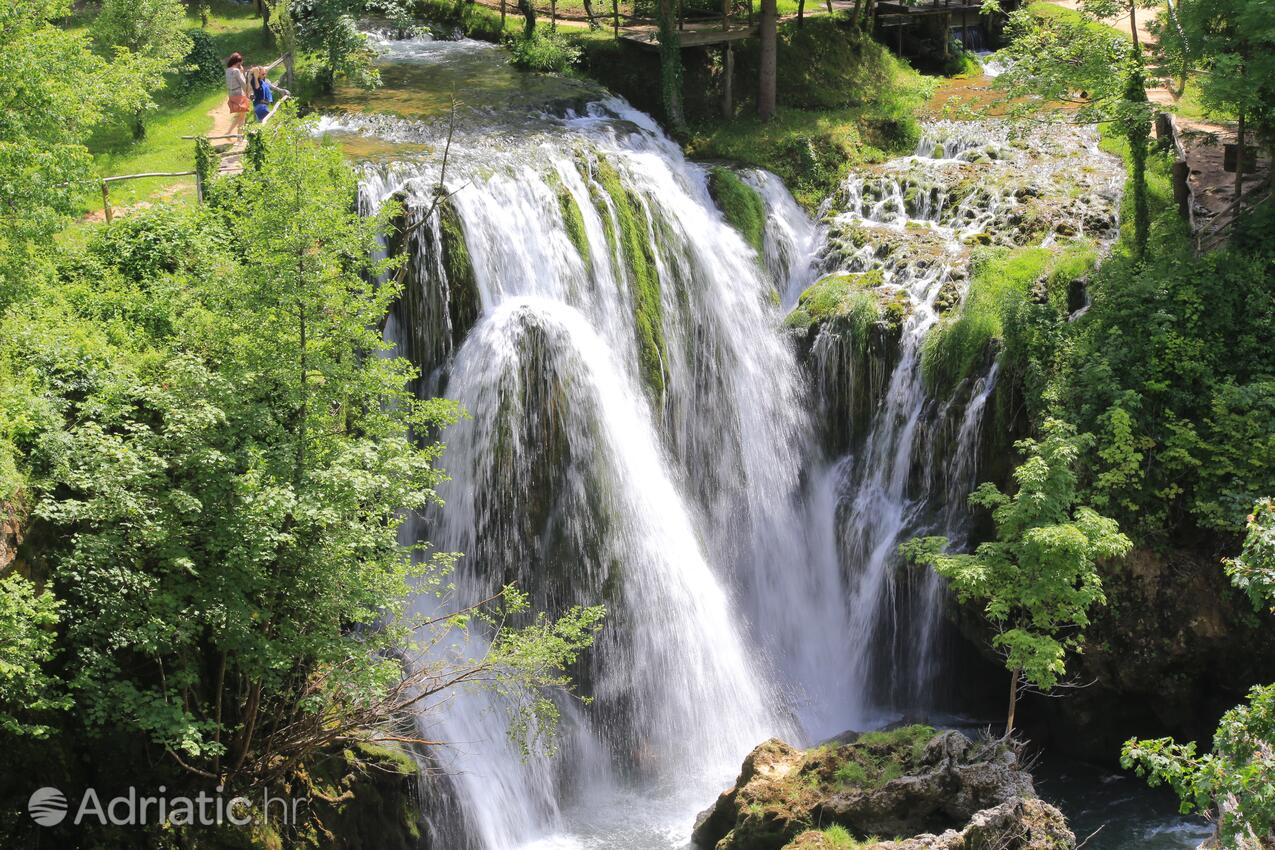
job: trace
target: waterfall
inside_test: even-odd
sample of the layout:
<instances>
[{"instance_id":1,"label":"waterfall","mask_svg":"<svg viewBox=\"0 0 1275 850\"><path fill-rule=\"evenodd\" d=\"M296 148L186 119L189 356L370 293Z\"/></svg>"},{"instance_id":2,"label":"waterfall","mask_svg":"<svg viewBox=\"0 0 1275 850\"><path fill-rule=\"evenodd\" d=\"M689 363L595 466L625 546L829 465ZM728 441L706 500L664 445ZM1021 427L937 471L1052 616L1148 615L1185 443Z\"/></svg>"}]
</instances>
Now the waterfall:
<instances>
[{"instance_id":1,"label":"waterfall","mask_svg":"<svg viewBox=\"0 0 1275 850\"><path fill-rule=\"evenodd\" d=\"M558 90L529 109L502 88L491 106L466 110L449 140L437 122L368 114L327 114L320 129L417 147L363 169L363 206L401 199L405 210L388 250L406 252L405 289L385 332L422 370L419 395L447 394L470 414L444 431L445 506L414 523L407 540L461 553L453 604L479 600L513 581L544 611L604 601L610 613L597 643L573 672L589 705L561 697L560 754L525 756L505 735L503 705L488 691L467 688L421 714L424 737L449 743L431 754L430 846L480 850L683 847L695 814L728 784L746 752L772 734L805 744L931 705L942 656L942 588L934 575L898 569L896 545L912 533L964 533L964 496L976 480L985 411L998 383L994 357L980 374L937 398L920 373L923 340L965 289L970 246L1026 233L1037 188L978 178L1015 173L1045 183L1065 165L1023 169L1023 145L1001 126L936 123L911 156L853 174L813 222L773 175L751 169L740 174L763 198L768 222L760 256L727 224L709 196L706 176L648 116L593 90ZM873 271L900 314L897 328L855 341L824 328L803 348L784 332L784 314L821 274ZM394 61L431 64L431 73L479 67L487 83L504 68L498 49L416 40L393 48ZM476 653L484 638L472 634L439 651ZM1090 221L1079 214L1068 219L1082 233ZM448 145L446 173L437 151Z\"/></svg>"}]
</instances>

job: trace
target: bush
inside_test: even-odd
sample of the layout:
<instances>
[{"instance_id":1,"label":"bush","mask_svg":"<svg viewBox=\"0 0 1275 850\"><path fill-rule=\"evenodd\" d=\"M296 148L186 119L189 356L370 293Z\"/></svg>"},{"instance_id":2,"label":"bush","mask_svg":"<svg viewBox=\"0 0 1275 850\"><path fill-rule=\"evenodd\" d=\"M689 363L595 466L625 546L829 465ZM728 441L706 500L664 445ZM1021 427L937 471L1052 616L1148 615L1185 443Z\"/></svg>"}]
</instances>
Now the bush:
<instances>
[{"instance_id":1,"label":"bush","mask_svg":"<svg viewBox=\"0 0 1275 850\"><path fill-rule=\"evenodd\" d=\"M222 61L211 37L202 30L194 30L188 33L191 40L191 47L185 58L182 79L184 85L188 88L194 88L220 82L223 77Z\"/></svg>"},{"instance_id":2,"label":"bush","mask_svg":"<svg viewBox=\"0 0 1275 850\"><path fill-rule=\"evenodd\" d=\"M556 33L546 34L538 31L530 37L520 37L512 39L509 44L512 55L511 61L516 66L534 71L561 73L579 61L581 54L581 48Z\"/></svg>"}]
</instances>

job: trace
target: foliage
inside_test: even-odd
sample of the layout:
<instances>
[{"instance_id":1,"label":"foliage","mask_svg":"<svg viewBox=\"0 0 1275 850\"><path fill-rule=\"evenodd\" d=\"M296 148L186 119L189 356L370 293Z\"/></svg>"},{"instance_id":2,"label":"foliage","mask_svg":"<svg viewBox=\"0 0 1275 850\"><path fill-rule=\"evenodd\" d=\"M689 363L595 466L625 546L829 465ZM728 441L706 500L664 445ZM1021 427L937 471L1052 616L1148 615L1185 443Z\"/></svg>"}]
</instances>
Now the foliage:
<instances>
[{"instance_id":1,"label":"foliage","mask_svg":"<svg viewBox=\"0 0 1275 850\"><path fill-rule=\"evenodd\" d=\"M308 67L322 91L331 92L338 77L360 87L372 88L380 84L379 74L373 63L374 55L365 36L358 28L358 16L366 10L366 0L278 0L272 13L271 26L280 34L282 45L295 45L296 50L306 54Z\"/></svg>"},{"instance_id":2,"label":"foliage","mask_svg":"<svg viewBox=\"0 0 1275 850\"><path fill-rule=\"evenodd\" d=\"M1063 422L1045 422L1043 440L1021 440L1015 445L1026 459L1013 473L1019 489L1010 497L988 482L980 486L970 497L971 504L991 510L996 527L996 539L980 544L972 555L945 553L948 541L942 537L916 538L900 548L908 560L930 566L948 582L962 602L982 601L984 615L997 632L991 643L1004 657L1007 670L1032 685L1048 692L1060 682L1066 671L1066 651L1080 649L1092 606L1106 603L1096 561L1124 556L1133 545L1113 520L1079 504L1075 466L1088 441Z\"/></svg>"},{"instance_id":3,"label":"foliage","mask_svg":"<svg viewBox=\"0 0 1275 850\"><path fill-rule=\"evenodd\" d=\"M1147 101L1141 55L1125 38L1107 28L1096 25L1093 12L1081 20L1068 16L1038 17L1029 9L1020 9L1010 14L1007 28L1010 44L999 54L1003 59L1007 70L992 82L1010 101L1006 114L1017 121L1046 119L1078 123L1109 124L1128 140L1131 152L1132 177L1136 228L1135 249L1138 254L1146 248L1150 214L1146 202L1145 157L1152 121L1152 105Z\"/></svg>"},{"instance_id":4,"label":"foliage","mask_svg":"<svg viewBox=\"0 0 1275 850\"><path fill-rule=\"evenodd\" d=\"M581 49L572 41L556 33L548 33L537 31L529 35L509 39L509 45L512 63L520 67L534 71L562 73L580 61Z\"/></svg>"},{"instance_id":5,"label":"foliage","mask_svg":"<svg viewBox=\"0 0 1275 850\"><path fill-rule=\"evenodd\" d=\"M1247 594L1255 607L1259 609L1267 607L1275 614L1275 500L1267 498L1258 501L1248 519L1248 529L1241 554L1225 562L1226 572L1235 586Z\"/></svg>"},{"instance_id":6,"label":"foliage","mask_svg":"<svg viewBox=\"0 0 1275 850\"><path fill-rule=\"evenodd\" d=\"M103 0L101 10L92 27L94 40L100 53L110 57L113 65L127 68L131 77L138 81L136 88L127 92L121 105L122 115L131 123L135 139L145 136L145 115L156 108L154 95L166 87L165 75L180 68L184 59L191 51L193 43L185 31L185 10L181 0Z\"/></svg>"},{"instance_id":7,"label":"foliage","mask_svg":"<svg viewBox=\"0 0 1275 850\"><path fill-rule=\"evenodd\" d=\"M1195 742L1180 744L1170 738L1150 740L1131 739L1124 744L1121 758L1122 766L1134 769L1152 785L1167 784L1179 795L1182 811L1214 811L1221 847L1268 846L1275 837L1275 787L1270 780L1275 774L1275 685L1253 687L1246 702L1224 713L1216 730L1211 753L1199 754ZM1241 555L1226 565L1233 582L1251 596L1255 607L1275 610L1275 504L1265 498L1255 506Z\"/></svg>"},{"instance_id":8,"label":"foliage","mask_svg":"<svg viewBox=\"0 0 1275 850\"><path fill-rule=\"evenodd\" d=\"M414 439L456 419L453 404L418 400L407 390L411 365L385 353L378 328L398 287L369 283L396 263L369 260L394 207L368 219L353 212L354 176L336 148L320 145L287 117L262 131L268 151L261 168L221 182L213 209L136 213L61 262L61 275L5 316L0 356L47 401L13 439L27 467L34 514L48 528L50 587L62 605L58 671L77 698L73 722L91 734L138 743L163 757L171 774L206 777L237 787L285 775L321 748L354 737L393 735L417 703L473 679L513 696L514 725L529 746L548 747L557 709L542 689L565 686L564 672L597 631L601 609L572 609L556 620L530 614L524 597L510 587L484 605L469 608L447 595L452 556L427 556L399 546L398 529L406 513L437 503L439 445ZM487 652L437 652L457 631L483 633ZM439 616L424 623L406 604L415 593L436 594Z\"/></svg>"},{"instance_id":9,"label":"foliage","mask_svg":"<svg viewBox=\"0 0 1275 850\"><path fill-rule=\"evenodd\" d=\"M765 213L764 203L757 190L745 182L731 170L720 166L709 169L708 186L710 194L728 222L743 236L745 241L761 257L764 251Z\"/></svg>"},{"instance_id":10,"label":"foliage","mask_svg":"<svg viewBox=\"0 0 1275 850\"><path fill-rule=\"evenodd\" d=\"M1186 0L1175 4L1154 28L1158 41L1156 53L1160 68L1166 75L1191 76L1205 114L1229 119L1243 112L1249 127L1255 128L1268 145L1275 145L1275 27L1272 23L1269 4L1261 0Z\"/></svg>"},{"instance_id":11,"label":"foliage","mask_svg":"<svg viewBox=\"0 0 1275 850\"><path fill-rule=\"evenodd\" d=\"M972 259L968 291L959 310L949 314L924 338L921 369L928 385L933 388L951 388L974 373L996 343L1006 343L1007 325L1011 336L1018 316L1028 303L1033 285L1039 281L1044 283L1046 297L1065 304L1067 284L1087 273L1097 261L1097 251L1091 243L1077 241L1054 249L1035 247L1013 249L1001 248L980 248Z\"/></svg>"},{"instance_id":12,"label":"foliage","mask_svg":"<svg viewBox=\"0 0 1275 850\"><path fill-rule=\"evenodd\" d=\"M84 37L63 31L51 22L69 13L70 4L61 0L15 0L0 8L0 100L7 105L0 120L0 235L0 308L8 304L29 286L35 271L47 265L43 251L34 250L57 230L74 207L74 200L89 184L91 162L84 144L105 113L118 106L122 94L134 82L121 68L113 68L90 51Z\"/></svg>"},{"instance_id":13,"label":"foliage","mask_svg":"<svg viewBox=\"0 0 1275 850\"><path fill-rule=\"evenodd\" d=\"M33 584L21 575L12 574L0 580L0 733L44 738L50 734L52 728L36 718L47 712L71 707L70 698L62 693L58 681L43 669L54 657L55 627L59 621L60 604L48 590L37 592Z\"/></svg>"},{"instance_id":14,"label":"foliage","mask_svg":"<svg viewBox=\"0 0 1275 850\"><path fill-rule=\"evenodd\" d=\"M182 77L186 87L191 88L222 82L224 67L223 58L217 50L212 38L202 30L194 30L187 33L192 44L183 62L185 66Z\"/></svg>"}]
</instances>

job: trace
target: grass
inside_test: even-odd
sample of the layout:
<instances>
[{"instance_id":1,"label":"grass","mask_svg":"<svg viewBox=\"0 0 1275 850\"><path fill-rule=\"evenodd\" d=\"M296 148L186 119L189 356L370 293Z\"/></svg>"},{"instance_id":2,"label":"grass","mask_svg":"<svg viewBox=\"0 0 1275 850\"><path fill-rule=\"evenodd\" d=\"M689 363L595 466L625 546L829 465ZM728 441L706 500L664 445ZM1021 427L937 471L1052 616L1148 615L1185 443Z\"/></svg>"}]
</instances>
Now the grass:
<instances>
[{"instance_id":1,"label":"grass","mask_svg":"<svg viewBox=\"0 0 1275 850\"><path fill-rule=\"evenodd\" d=\"M724 118L714 111L694 121L686 149L694 157L727 160L768 169L782 178L799 202L812 211L852 167L911 149L919 132L915 117L935 86L878 43L824 16L807 22L803 28L789 22L780 27L778 110L768 123L760 120L751 101L742 101L732 117ZM754 79L756 46L752 42L737 51L736 82ZM746 94L752 87L739 85Z\"/></svg>"},{"instance_id":2,"label":"grass","mask_svg":"<svg viewBox=\"0 0 1275 850\"><path fill-rule=\"evenodd\" d=\"M146 137L140 141L133 138L130 128L120 123L106 125L93 136L88 146L94 158L96 174L103 176L159 171L181 171L194 169L194 143L181 136L205 133L214 125L209 112L224 103L225 91L219 80L188 89L176 75L171 75L167 87L157 95L157 108L148 120ZM207 30L220 56L239 50L249 62L272 61L276 56L270 37L263 32L260 19L247 7L223 1L214 3ZM116 183L111 186L111 203L115 207L160 199L186 202L194 198L194 177L146 179ZM83 198L82 212L101 209L100 193L93 192ZM188 12L187 21L191 30L200 28L198 16ZM81 10L74 22L75 26L87 26L88 15Z\"/></svg>"},{"instance_id":3,"label":"grass","mask_svg":"<svg viewBox=\"0 0 1275 850\"><path fill-rule=\"evenodd\" d=\"M1055 19L1074 24L1084 24L1097 32L1107 35L1113 34L1124 39L1130 39L1129 34L1106 23L1090 20L1078 11L1048 2L1033 2L1028 5L1028 10L1033 16L1042 19Z\"/></svg>"},{"instance_id":4,"label":"grass","mask_svg":"<svg viewBox=\"0 0 1275 850\"><path fill-rule=\"evenodd\" d=\"M972 260L969 289L958 313L946 319L926 336L922 353L923 376L930 387L950 389L974 373L994 342L1003 340L1007 316L1027 300L1035 283L1043 278L1051 303L1065 304L1067 284L1091 271L1098 259L1097 249L1090 242L1078 241L1059 249L1038 247L981 249Z\"/></svg>"}]
</instances>

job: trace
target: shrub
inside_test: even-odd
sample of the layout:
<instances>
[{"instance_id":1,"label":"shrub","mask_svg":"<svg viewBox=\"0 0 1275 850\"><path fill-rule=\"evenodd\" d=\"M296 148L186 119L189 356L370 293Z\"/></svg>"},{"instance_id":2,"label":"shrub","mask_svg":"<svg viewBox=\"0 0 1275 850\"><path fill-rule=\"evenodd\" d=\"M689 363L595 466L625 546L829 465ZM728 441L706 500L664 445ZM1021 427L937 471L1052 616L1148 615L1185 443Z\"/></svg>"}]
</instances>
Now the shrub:
<instances>
[{"instance_id":1,"label":"shrub","mask_svg":"<svg viewBox=\"0 0 1275 850\"><path fill-rule=\"evenodd\" d=\"M222 61L211 37L204 30L194 30L188 33L191 41L191 47L185 58L182 79L183 83L188 89L220 82L223 74Z\"/></svg>"},{"instance_id":2,"label":"shrub","mask_svg":"<svg viewBox=\"0 0 1275 850\"><path fill-rule=\"evenodd\" d=\"M556 33L546 34L538 31L529 37L520 37L512 39L509 44L512 55L511 61L516 66L535 71L560 73L579 61L581 54L581 48Z\"/></svg>"}]
</instances>

